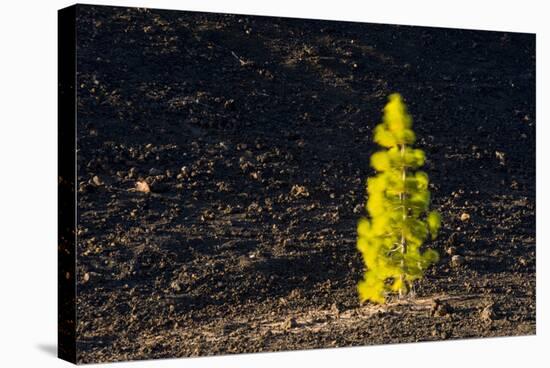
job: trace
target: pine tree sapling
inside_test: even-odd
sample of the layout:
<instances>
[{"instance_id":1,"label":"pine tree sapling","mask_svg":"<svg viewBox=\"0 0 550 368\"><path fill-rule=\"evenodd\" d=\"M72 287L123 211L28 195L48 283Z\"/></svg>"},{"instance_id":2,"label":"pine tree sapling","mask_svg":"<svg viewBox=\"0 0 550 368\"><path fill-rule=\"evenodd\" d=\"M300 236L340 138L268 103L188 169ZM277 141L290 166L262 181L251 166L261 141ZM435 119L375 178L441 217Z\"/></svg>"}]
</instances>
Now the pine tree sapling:
<instances>
[{"instance_id":1,"label":"pine tree sapling","mask_svg":"<svg viewBox=\"0 0 550 368\"><path fill-rule=\"evenodd\" d=\"M424 151L410 147L415 141L415 134L412 129L412 120L399 94L392 94L384 109L383 120L374 130L374 141L385 149L372 154L370 164L378 172L375 176L367 179L367 192L368 196L366 208L370 217L359 219L357 248L361 252L366 269L363 280L358 283L358 293L361 302L368 301L376 303L384 303L388 294L397 293L401 296L407 295L415 280L420 279L427 268L438 260L438 253L434 250L421 247L429 236L434 240L440 227L440 216L436 211L429 212L430 195L428 188L428 175L422 171L414 171L424 165L425 157Z\"/></svg>"}]
</instances>

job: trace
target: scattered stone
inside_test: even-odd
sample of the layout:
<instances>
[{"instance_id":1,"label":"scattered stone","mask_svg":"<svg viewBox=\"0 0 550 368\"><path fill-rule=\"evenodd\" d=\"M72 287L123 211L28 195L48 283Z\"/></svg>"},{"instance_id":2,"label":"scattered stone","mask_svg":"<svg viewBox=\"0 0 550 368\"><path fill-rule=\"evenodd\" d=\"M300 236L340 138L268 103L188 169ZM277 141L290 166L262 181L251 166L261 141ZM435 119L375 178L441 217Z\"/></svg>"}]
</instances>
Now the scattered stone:
<instances>
[{"instance_id":1,"label":"scattered stone","mask_svg":"<svg viewBox=\"0 0 550 368\"><path fill-rule=\"evenodd\" d=\"M268 153L263 153L265 154L261 154L257 156L256 157L256 161L257 161L262 164L267 162L268 160Z\"/></svg>"},{"instance_id":2,"label":"scattered stone","mask_svg":"<svg viewBox=\"0 0 550 368\"><path fill-rule=\"evenodd\" d=\"M149 171L149 175L155 176L157 175L161 175L163 172L160 170L155 168L151 168Z\"/></svg>"},{"instance_id":3,"label":"scattered stone","mask_svg":"<svg viewBox=\"0 0 550 368\"><path fill-rule=\"evenodd\" d=\"M229 99L224 102L224 108L228 110L234 110L235 108L235 103L234 99Z\"/></svg>"},{"instance_id":4,"label":"scattered stone","mask_svg":"<svg viewBox=\"0 0 550 368\"><path fill-rule=\"evenodd\" d=\"M247 212L251 214L256 213L261 213L263 212L263 208L256 202L252 202L247 208Z\"/></svg>"},{"instance_id":5,"label":"scattered stone","mask_svg":"<svg viewBox=\"0 0 550 368\"><path fill-rule=\"evenodd\" d=\"M151 191L149 184L145 181L138 181L137 183L136 181L135 189L140 192L146 193L150 193Z\"/></svg>"},{"instance_id":6,"label":"scattered stone","mask_svg":"<svg viewBox=\"0 0 550 368\"><path fill-rule=\"evenodd\" d=\"M190 169L186 166L183 166L180 171L181 171L180 174L182 178L186 178L189 177L190 173Z\"/></svg>"},{"instance_id":7,"label":"scattered stone","mask_svg":"<svg viewBox=\"0 0 550 368\"><path fill-rule=\"evenodd\" d=\"M83 276L83 282L85 283L89 281L90 279L90 274L86 272Z\"/></svg>"},{"instance_id":8,"label":"scattered stone","mask_svg":"<svg viewBox=\"0 0 550 368\"><path fill-rule=\"evenodd\" d=\"M181 287L178 281L173 281L170 285L171 289L175 291L175 292L179 292L181 291Z\"/></svg>"},{"instance_id":9,"label":"scattered stone","mask_svg":"<svg viewBox=\"0 0 550 368\"><path fill-rule=\"evenodd\" d=\"M451 266L455 268L457 268L463 265L464 265L465 261L464 257L459 255L453 255L451 258Z\"/></svg>"},{"instance_id":10,"label":"scattered stone","mask_svg":"<svg viewBox=\"0 0 550 368\"><path fill-rule=\"evenodd\" d=\"M467 213L465 212L461 214L460 219L460 220L464 222L470 220L470 215Z\"/></svg>"},{"instance_id":11,"label":"scattered stone","mask_svg":"<svg viewBox=\"0 0 550 368\"><path fill-rule=\"evenodd\" d=\"M248 257L243 255L238 258L238 263L241 268L247 268L253 264L253 261Z\"/></svg>"},{"instance_id":12,"label":"scattered stone","mask_svg":"<svg viewBox=\"0 0 550 368\"><path fill-rule=\"evenodd\" d=\"M204 223L204 221L213 220L215 217L214 212L210 210L205 210L201 216L201 219Z\"/></svg>"},{"instance_id":13,"label":"scattered stone","mask_svg":"<svg viewBox=\"0 0 550 368\"><path fill-rule=\"evenodd\" d=\"M219 192L229 192L230 190L229 184L223 181L221 181L216 183L216 187L217 187Z\"/></svg>"},{"instance_id":14,"label":"scattered stone","mask_svg":"<svg viewBox=\"0 0 550 368\"><path fill-rule=\"evenodd\" d=\"M495 154L496 158L499 160L500 164L501 165L505 165L505 153L503 152L496 151Z\"/></svg>"},{"instance_id":15,"label":"scattered stone","mask_svg":"<svg viewBox=\"0 0 550 368\"><path fill-rule=\"evenodd\" d=\"M432 316L443 317L450 315L452 313L452 309L448 303L440 301L439 299L434 299L434 301L431 307L431 314Z\"/></svg>"},{"instance_id":16,"label":"scattered stone","mask_svg":"<svg viewBox=\"0 0 550 368\"><path fill-rule=\"evenodd\" d=\"M94 191L95 187L86 182L82 182L84 183L80 183L79 186L78 192L81 193L85 193Z\"/></svg>"},{"instance_id":17,"label":"scattered stone","mask_svg":"<svg viewBox=\"0 0 550 368\"><path fill-rule=\"evenodd\" d=\"M294 289L288 294L288 298L292 300L294 300L299 299L303 297L302 291L299 289Z\"/></svg>"},{"instance_id":18,"label":"scattered stone","mask_svg":"<svg viewBox=\"0 0 550 368\"><path fill-rule=\"evenodd\" d=\"M446 249L446 253L450 256L452 256L456 255L457 251L455 247L453 246L451 246Z\"/></svg>"},{"instance_id":19,"label":"scattered stone","mask_svg":"<svg viewBox=\"0 0 550 368\"><path fill-rule=\"evenodd\" d=\"M97 187L104 185L104 182L97 176L93 176L92 180L92 184L96 186Z\"/></svg>"},{"instance_id":20,"label":"scattered stone","mask_svg":"<svg viewBox=\"0 0 550 368\"><path fill-rule=\"evenodd\" d=\"M480 316L481 320L485 322L489 322L493 321L496 317L496 315L494 309L494 304L492 303L488 305L481 311Z\"/></svg>"},{"instance_id":21,"label":"scattered stone","mask_svg":"<svg viewBox=\"0 0 550 368\"><path fill-rule=\"evenodd\" d=\"M282 328L285 330L289 330L293 328L297 327L297 323L295 319L292 317L288 317L282 324Z\"/></svg>"},{"instance_id":22,"label":"scattered stone","mask_svg":"<svg viewBox=\"0 0 550 368\"><path fill-rule=\"evenodd\" d=\"M137 176L136 169L137 168L133 167L128 171L127 177L130 179L135 178Z\"/></svg>"},{"instance_id":23,"label":"scattered stone","mask_svg":"<svg viewBox=\"0 0 550 368\"><path fill-rule=\"evenodd\" d=\"M362 212L363 206L360 204L359 204L354 207L353 212L354 214L358 214Z\"/></svg>"},{"instance_id":24,"label":"scattered stone","mask_svg":"<svg viewBox=\"0 0 550 368\"><path fill-rule=\"evenodd\" d=\"M309 193L306 187L305 186L297 185L293 185L290 192L291 196L292 196L296 198L305 197L309 197Z\"/></svg>"},{"instance_id":25,"label":"scattered stone","mask_svg":"<svg viewBox=\"0 0 550 368\"><path fill-rule=\"evenodd\" d=\"M240 169L244 172L247 172L253 169L254 167L254 165L250 162L249 162L247 158L243 156L242 155L239 159L239 165Z\"/></svg>"},{"instance_id":26,"label":"scattered stone","mask_svg":"<svg viewBox=\"0 0 550 368\"><path fill-rule=\"evenodd\" d=\"M314 203L313 203L309 205L304 208L308 211L311 211L317 208L317 205Z\"/></svg>"}]
</instances>

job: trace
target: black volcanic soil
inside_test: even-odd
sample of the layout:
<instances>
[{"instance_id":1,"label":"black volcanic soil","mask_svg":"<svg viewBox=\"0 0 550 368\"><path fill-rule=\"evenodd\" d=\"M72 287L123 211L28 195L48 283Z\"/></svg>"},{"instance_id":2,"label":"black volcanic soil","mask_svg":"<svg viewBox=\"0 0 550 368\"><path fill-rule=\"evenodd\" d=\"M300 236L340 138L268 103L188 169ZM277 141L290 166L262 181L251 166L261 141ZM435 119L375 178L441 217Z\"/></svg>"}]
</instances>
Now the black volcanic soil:
<instances>
[{"instance_id":1,"label":"black volcanic soil","mask_svg":"<svg viewBox=\"0 0 550 368\"><path fill-rule=\"evenodd\" d=\"M79 363L89 362L302 349L478 337L535 334L535 40L534 35L366 24L101 7L80 6L78 20L78 287L77 340ZM426 151L434 208L442 213L444 227L438 240L429 245L439 250L442 259L416 287L416 295L384 306L359 305L355 288L364 267L355 246L356 222L364 214L364 182L372 173L368 156L378 148L372 142L372 130L391 91L402 93L414 118L418 146ZM150 193L135 190L137 181L149 183Z\"/></svg>"}]
</instances>

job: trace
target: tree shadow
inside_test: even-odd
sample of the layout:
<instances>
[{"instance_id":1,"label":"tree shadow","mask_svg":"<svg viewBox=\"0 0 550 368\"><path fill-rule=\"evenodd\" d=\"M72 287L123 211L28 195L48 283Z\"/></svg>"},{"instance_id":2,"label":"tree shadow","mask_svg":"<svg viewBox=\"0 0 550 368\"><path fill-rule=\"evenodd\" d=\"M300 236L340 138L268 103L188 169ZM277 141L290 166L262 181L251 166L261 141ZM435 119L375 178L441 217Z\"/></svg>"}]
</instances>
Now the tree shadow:
<instances>
[{"instance_id":1,"label":"tree shadow","mask_svg":"<svg viewBox=\"0 0 550 368\"><path fill-rule=\"evenodd\" d=\"M312 293L316 293L317 288L329 281L334 284L339 282L349 277L348 263L339 261L327 251L318 251L306 254L278 257L265 257L238 268L221 273L213 273L206 275L191 288L198 293L192 292L178 296L175 300L178 312L185 312L202 309L209 306L245 305L250 302L260 303L284 297L295 291L299 291L300 297L306 297Z\"/></svg>"}]
</instances>

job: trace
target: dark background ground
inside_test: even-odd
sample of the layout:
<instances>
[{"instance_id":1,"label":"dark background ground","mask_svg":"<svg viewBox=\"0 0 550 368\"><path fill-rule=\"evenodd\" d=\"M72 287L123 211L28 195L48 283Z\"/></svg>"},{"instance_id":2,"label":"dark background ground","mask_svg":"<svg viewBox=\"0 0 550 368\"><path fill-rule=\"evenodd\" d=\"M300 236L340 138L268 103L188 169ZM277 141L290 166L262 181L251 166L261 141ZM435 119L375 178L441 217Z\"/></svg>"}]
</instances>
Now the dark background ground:
<instances>
[{"instance_id":1,"label":"dark background ground","mask_svg":"<svg viewBox=\"0 0 550 368\"><path fill-rule=\"evenodd\" d=\"M534 35L149 10L80 6L78 22L78 299L77 343L80 362L285 350L535 333L535 40ZM443 257L417 287L417 297L383 306L359 305L355 288L363 270L360 255L355 248L356 224L363 211L365 178L373 174L368 157L377 148L372 142L372 129L379 120L389 92L402 93L414 118L419 147L427 152L434 207L443 214L443 233L433 245ZM150 183L151 194L133 190L140 179ZM464 212L471 216L466 222L459 219Z\"/></svg>"}]
</instances>

